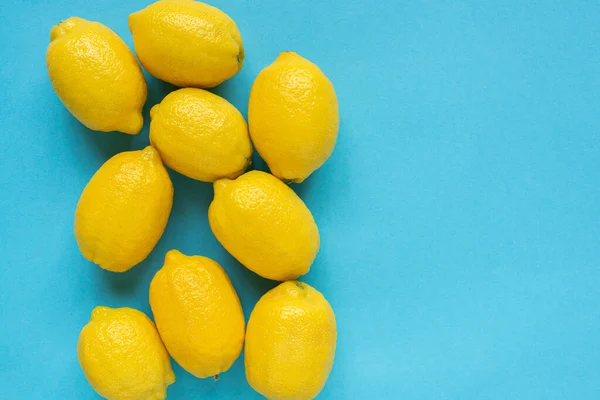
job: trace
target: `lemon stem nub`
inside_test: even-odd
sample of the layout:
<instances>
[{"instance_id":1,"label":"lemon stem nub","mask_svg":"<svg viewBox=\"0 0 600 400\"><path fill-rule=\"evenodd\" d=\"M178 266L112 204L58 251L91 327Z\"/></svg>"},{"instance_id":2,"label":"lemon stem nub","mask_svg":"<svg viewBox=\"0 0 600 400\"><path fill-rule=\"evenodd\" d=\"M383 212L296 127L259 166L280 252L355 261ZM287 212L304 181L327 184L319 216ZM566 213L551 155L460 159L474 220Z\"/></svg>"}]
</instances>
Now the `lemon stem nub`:
<instances>
[{"instance_id":1,"label":"lemon stem nub","mask_svg":"<svg viewBox=\"0 0 600 400\"><path fill-rule=\"evenodd\" d=\"M219 381L220 377L219 374L215 374L217 375L213 375L215 376L213 377L215 381Z\"/></svg>"}]
</instances>

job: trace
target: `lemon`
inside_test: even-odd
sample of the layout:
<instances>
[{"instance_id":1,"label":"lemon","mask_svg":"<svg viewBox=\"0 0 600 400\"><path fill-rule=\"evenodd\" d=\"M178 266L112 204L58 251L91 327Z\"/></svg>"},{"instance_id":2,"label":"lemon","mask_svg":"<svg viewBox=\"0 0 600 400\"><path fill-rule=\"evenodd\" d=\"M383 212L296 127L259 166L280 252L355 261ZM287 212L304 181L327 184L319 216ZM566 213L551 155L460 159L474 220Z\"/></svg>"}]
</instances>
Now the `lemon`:
<instances>
[{"instance_id":1,"label":"lemon","mask_svg":"<svg viewBox=\"0 0 600 400\"><path fill-rule=\"evenodd\" d=\"M150 141L159 152L165 164L180 173L194 179L209 182L222 178L235 178L243 173L249 164L253 152L245 120L237 109L223 98L202 89L184 88L173 92L166 96L161 103L151 109Z\"/></svg>"},{"instance_id":2,"label":"lemon","mask_svg":"<svg viewBox=\"0 0 600 400\"><path fill-rule=\"evenodd\" d=\"M78 358L87 380L97 393L104 398L111 400L162 400L166 398L167 386L175 382L175 376L171 368L169 356L152 321L142 312L129 308L120 308L96 307L93 311L89 322L81 331L78 343Z\"/></svg>"},{"instance_id":3,"label":"lemon","mask_svg":"<svg viewBox=\"0 0 600 400\"><path fill-rule=\"evenodd\" d=\"M226 14L220 10L207 4L190 0L160 0L140 11L129 15L129 28L133 35L135 50L144 68L155 77L178 86L189 87L213 87L232 77L242 68L244 53L241 35L234 21Z\"/></svg>"},{"instance_id":4,"label":"lemon","mask_svg":"<svg viewBox=\"0 0 600 400\"><path fill-rule=\"evenodd\" d=\"M143 150L126 152L115 155L100 167L88 183L81 195L75 214L75 236L80 250L84 257L105 269L117 272L126 271L146 258L160 238L166 226L171 209L173 196L173 189L171 181L157 151L149 146Z\"/></svg>"},{"instance_id":5,"label":"lemon","mask_svg":"<svg viewBox=\"0 0 600 400\"><path fill-rule=\"evenodd\" d=\"M241 263L249 269L266 278L280 281L294 279L308 272L320 246L320 239L318 229L311 213L302 200L285 184L270 174L259 171L251 171L234 180L222 179L214 183L214 198L209 208L209 221L211 229L220 243Z\"/></svg>"},{"instance_id":6,"label":"lemon","mask_svg":"<svg viewBox=\"0 0 600 400\"><path fill-rule=\"evenodd\" d=\"M150 303L159 332L170 354L184 369L199 378L205 378L227 371L240 354L244 340L245 322L239 298L227 275L218 263L208 258L200 256L187 256L176 250L171 250L166 254L164 266L157 272L150 285Z\"/></svg>"},{"instance_id":7,"label":"lemon","mask_svg":"<svg viewBox=\"0 0 600 400\"><path fill-rule=\"evenodd\" d=\"M339 126L338 104L334 87L322 71L313 63L293 52L284 52L270 65L260 72L252 87L248 107L248 119L251 138L258 152L268 165L272 173L279 178L288 181L301 182L325 163L332 153L336 143Z\"/></svg>"},{"instance_id":8,"label":"lemon","mask_svg":"<svg viewBox=\"0 0 600 400\"><path fill-rule=\"evenodd\" d=\"M82 123L90 129L105 132L118 131L130 134L138 134L144 124L141 111L147 97L147 86L140 67L132 52L118 35L102 24L85 20L77 17L72 17L51 28L51 41L47 50L46 61L50 79L56 93L68 110Z\"/></svg>"},{"instance_id":9,"label":"lemon","mask_svg":"<svg viewBox=\"0 0 600 400\"><path fill-rule=\"evenodd\" d=\"M268 292L259 300L251 314L247 329L245 344L245 363L247 379L251 387L270 400L302 400L315 398L324 387L332 368L335 354L337 334L335 316L330 305L320 292L305 283L290 281L281 284Z\"/></svg>"}]
</instances>

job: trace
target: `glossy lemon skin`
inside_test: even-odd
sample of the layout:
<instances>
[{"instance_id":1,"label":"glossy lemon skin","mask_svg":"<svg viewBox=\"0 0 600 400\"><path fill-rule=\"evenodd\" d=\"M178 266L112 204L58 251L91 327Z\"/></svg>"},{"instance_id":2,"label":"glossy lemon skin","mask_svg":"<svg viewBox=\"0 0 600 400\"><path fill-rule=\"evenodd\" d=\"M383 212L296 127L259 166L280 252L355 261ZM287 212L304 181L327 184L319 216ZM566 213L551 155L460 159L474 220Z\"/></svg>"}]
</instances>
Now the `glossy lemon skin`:
<instances>
[{"instance_id":1,"label":"glossy lemon skin","mask_svg":"<svg viewBox=\"0 0 600 400\"><path fill-rule=\"evenodd\" d=\"M96 307L92 313L91 320L81 331L78 342L78 358L88 382L101 397L111 400L164 400L166 396L167 386L175 382L175 376L171 368L169 356L152 321L142 312L129 308Z\"/></svg>"},{"instance_id":2,"label":"glossy lemon skin","mask_svg":"<svg viewBox=\"0 0 600 400\"><path fill-rule=\"evenodd\" d=\"M308 272L319 250L320 240L318 229L311 212L293 190L274 176L260 171L250 171L235 180L222 179L214 183L215 196L209 208L209 221L211 229L220 243L241 263L249 269L266 278L280 281L294 279Z\"/></svg>"},{"instance_id":3,"label":"glossy lemon skin","mask_svg":"<svg viewBox=\"0 0 600 400\"><path fill-rule=\"evenodd\" d=\"M77 17L72 17L51 28L51 41L47 49L46 60L50 80L57 95L69 111L83 124L90 129L104 132L117 131L129 134L138 134L143 126L142 109L147 97L147 86L140 67L132 52L118 35L102 24L85 20Z\"/></svg>"},{"instance_id":4,"label":"glossy lemon skin","mask_svg":"<svg viewBox=\"0 0 600 400\"><path fill-rule=\"evenodd\" d=\"M255 390L270 400L306 400L315 398L321 391L325 385L333 365L336 350L337 332L334 312L322 294L307 284L295 281L287 281L268 292L259 300L251 314L248 325L245 343L245 360L246 376L249 383Z\"/></svg>"},{"instance_id":5,"label":"glossy lemon skin","mask_svg":"<svg viewBox=\"0 0 600 400\"><path fill-rule=\"evenodd\" d=\"M165 164L176 171L193 179L210 182L223 178L236 178L245 171L250 162L253 150L245 120L238 110L226 100L206 90L194 88L185 88L173 92L166 96L160 104L154 106L151 110L150 141L159 152Z\"/></svg>"},{"instance_id":6,"label":"glossy lemon skin","mask_svg":"<svg viewBox=\"0 0 600 400\"><path fill-rule=\"evenodd\" d=\"M220 265L211 259L200 256L187 256L176 250L171 250L166 255L164 265L156 274L151 283L150 290L150 303L159 332L170 354L184 369L199 378L215 376L228 370L241 353L245 330L245 320L238 296L227 275Z\"/></svg>"},{"instance_id":7,"label":"glossy lemon skin","mask_svg":"<svg viewBox=\"0 0 600 400\"><path fill-rule=\"evenodd\" d=\"M189 0L160 0L129 16L129 27L134 39L134 46L141 63L148 72L157 78L181 87L197 87L202 88L213 87L232 77L243 67L244 51L241 35L234 21L222 11L205 3Z\"/></svg>"},{"instance_id":8,"label":"glossy lemon skin","mask_svg":"<svg viewBox=\"0 0 600 400\"><path fill-rule=\"evenodd\" d=\"M249 101L248 114L249 127L252 140L258 152L267 163L272 174L285 181L301 182L323 165L333 152L337 139L339 127L339 114L337 97L333 85L325 75L315 64L293 52L283 52L275 61L260 72L252 87Z\"/></svg>"},{"instance_id":9,"label":"glossy lemon skin","mask_svg":"<svg viewBox=\"0 0 600 400\"><path fill-rule=\"evenodd\" d=\"M85 258L108 270L116 272L124 272L144 260L152 250L160 238L166 226L172 205L173 195L173 185L156 149L149 146L143 150L119 153L107 161L94 175L83 191L75 211L75 235L80 251Z\"/></svg>"}]
</instances>

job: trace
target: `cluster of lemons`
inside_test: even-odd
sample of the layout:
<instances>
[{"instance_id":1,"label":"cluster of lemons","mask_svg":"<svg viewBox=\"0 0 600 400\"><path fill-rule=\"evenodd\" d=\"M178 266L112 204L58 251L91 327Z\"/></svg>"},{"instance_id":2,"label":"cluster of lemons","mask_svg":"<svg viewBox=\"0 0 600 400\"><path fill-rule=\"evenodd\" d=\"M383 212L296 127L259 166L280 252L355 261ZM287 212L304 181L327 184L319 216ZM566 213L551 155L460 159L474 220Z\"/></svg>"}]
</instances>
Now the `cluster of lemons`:
<instances>
[{"instance_id":1,"label":"cluster of lemons","mask_svg":"<svg viewBox=\"0 0 600 400\"><path fill-rule=\"evenodd\" d=\"M88 381L102 397L113 400L166 399L167 387L175 381L169 355L191 374L204 379L227 371L245 347L246 378L253 389L270 399L314 399L323 388L333 365L337 335L334 311L319 291L295 279L308 272L321 245L318 228L309 209L286 183L303 181L329 158L335 146L339 125L338 104L333 85L316 65L292 52L284 52L258 75L251 89L247 124L240 112L224 99L201 88L213 87L236 74L242 68L244 52L241 35L233 19L215 7L191 0L161 0L128 17L138 60L152 76L184 88L172 92L150 110L150 147L114 155L94 175L82 193L75 214L75 236L82 256L110 271L124 272L144 260L152 251L166 227L172 206L173 186L165 166L194 179L214 183L214 199L208 210L210 226L218 241L244 266L266 278L284 282L264 295L256 305L246 326L240 300L226 273L217 262L203 256L187 256L174 249L166 254L164 265L151 281L149 299L156 326L145 314L132 308L95 307L90 321L81 331L78 346L79 360ZM72 17L53 27L47 53L48 72L55 91L68 110L89 129L137 134L143 126L141 111L147 97L147 85L137 59L121 38L103 24ZM253 143L273 174L257 171L245 172L253 154Z\"/></svg>"}]
</instances>

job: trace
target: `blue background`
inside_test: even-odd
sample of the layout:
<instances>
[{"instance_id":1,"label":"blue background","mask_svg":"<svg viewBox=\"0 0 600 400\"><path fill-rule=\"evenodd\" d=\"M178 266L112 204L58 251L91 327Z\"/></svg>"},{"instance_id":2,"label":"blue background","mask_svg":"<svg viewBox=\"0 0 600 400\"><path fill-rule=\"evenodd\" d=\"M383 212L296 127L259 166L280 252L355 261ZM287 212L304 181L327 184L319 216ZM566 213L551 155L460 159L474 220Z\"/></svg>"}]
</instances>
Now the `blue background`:
<instances>
[{"instance_id":1,"label":"blue background","mask_svg":"<svg viewBox=\"0 0 600 400\"><path fill-rule=\"evenodd\" d=\"M322 234L322 248L306 280L324 293L336 311L339 335L336 362L321 399L600 399L600 253L599 242L600 166L600 4L596 1L390 1L344 0L313 2L215 0L211 3L229 13L242 31L247 56L242 72L215 90L246 114L249 91L255 76L283 50L293 50L318 64L335 84L340 103L341 125L338 144L332 158L305 183L293 186L313 212ZM242 268L214 239L207 222L207 208L212 198L212 186L170 172L175 188L173 211L161 241L146 261L122 275L105 272L82 258L73 236L73 215L79 195L93 173L113 154L148 145L148 110L174 88L149 76L149 99L144 110L147 125L139 136L88 131L67 112L51 89L44 63L51 25L73 15L105 23L131 44L127 15L144 7L149 1L16 1L2 5L0 24L0 121L2 128L0 151L0 254L2 259L0 286L0 399L96 399L77 362L75 343L94 306L133 306L149 313L147 286L169 248L208 256L223 264L239 293L247 317L260 295L275 285ZM196 379L174 364L178 382L169 388L169 399L259 399L245 381L242 358L218 381ZM256 157L254 166L265 170L265 164Z\"/></svg>"}]
</instances>

